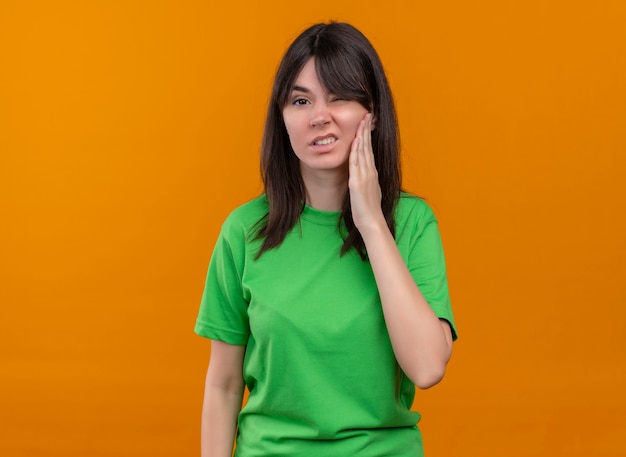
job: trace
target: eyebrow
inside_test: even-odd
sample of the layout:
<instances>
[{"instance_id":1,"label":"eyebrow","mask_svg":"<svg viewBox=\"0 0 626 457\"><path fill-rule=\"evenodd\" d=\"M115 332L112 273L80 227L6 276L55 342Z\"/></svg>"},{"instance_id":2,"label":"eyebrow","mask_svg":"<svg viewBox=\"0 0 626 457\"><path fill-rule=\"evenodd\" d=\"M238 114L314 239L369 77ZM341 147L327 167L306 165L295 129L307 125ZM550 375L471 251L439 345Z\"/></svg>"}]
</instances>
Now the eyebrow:
<instances>
[{"instance_id":1,"label":"eyebrow","mask_svg":"<svg viewBox=\"0 0 626 457\"><path fill-rule=\"evenodd\" d=\"M297 91L305 93L309 93L311 92L308 88L300 86L293 86L292 91Z\"/></svg>"}]
</instances>

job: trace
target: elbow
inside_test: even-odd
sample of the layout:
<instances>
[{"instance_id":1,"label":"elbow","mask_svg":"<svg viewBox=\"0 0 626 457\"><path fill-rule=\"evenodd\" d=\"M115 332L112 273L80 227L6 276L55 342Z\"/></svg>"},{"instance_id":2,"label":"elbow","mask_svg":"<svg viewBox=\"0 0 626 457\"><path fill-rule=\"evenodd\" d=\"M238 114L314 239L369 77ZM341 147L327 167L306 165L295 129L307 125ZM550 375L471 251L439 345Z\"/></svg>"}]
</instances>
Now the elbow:
<instances>
[{"instance_id":1,"label":"elbow","mask_svg":"<svg viewBox=\"0 0 626 457\"><path fill-rule=\"evenodd\" d=\"M417 375L413 381L416 386L420 389L424 390L434 386L440 382L443 378L445 374L445 367L439 369L434 369L427 371L421 373Z\"/></svg>"},{"instance_id":2,"label":"elbow","mask_svg":"<svg viewBox=\"0 0 626 457\"><path fill-rule=\"evenodd\" d=\"M444 378L448 361L450 360L452 347L450 341L446 351L441 356L431 360L428 363L422 364L416 367L415 377L412 379L415 385L422 390L427 389L436 385Z\"/></svg>"},{"instance_id":3,"label":"elbow","mask_svg":"<svg viewBox=\"0 0 626 457\"><path fill-rule=\"evenodd\" d=\"M415 357L407 361L405 373L417 388L424 390L432 387L439 383L444 377L446 372L446 368L451 356L452 346L452 342L450 338L447 346L439 351L434 353L426 354L421 357Z\"/></svg>"},{"instance_id":4,"label":"elbow","mask_svg":"<svg viewBox=\"0 0 626 457\"><path fill-rule=\"evenodd\" d=\"M438 361L433 361L428 364L423 364L416 366L411 375L407 374L414 384L420 389L424 390L434 386L440 382L445 376L448 358Z\"/></svg>"}]
</instances>

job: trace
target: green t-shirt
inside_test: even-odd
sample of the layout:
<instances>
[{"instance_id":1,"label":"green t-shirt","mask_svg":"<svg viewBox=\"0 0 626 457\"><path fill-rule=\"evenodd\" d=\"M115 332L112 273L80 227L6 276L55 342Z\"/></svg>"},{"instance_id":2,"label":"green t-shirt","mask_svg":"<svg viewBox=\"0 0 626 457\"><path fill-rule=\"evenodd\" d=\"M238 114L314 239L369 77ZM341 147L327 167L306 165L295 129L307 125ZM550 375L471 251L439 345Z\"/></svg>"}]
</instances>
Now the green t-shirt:
<instances>
[{"instance_id":1,"label":"green t-shirt","mask_svg":"<svg viewBox=\"0 0 626 457\"><path fill-rule=\"evenodd\" d=\"M237 345L247 345L242 373L251 395L239 415L236 457L312 456L317 457L357 456L362 457L423 456L421 437L417 424L421 415L410 410L416 387L401 371L395 359L384 320L374 276L370 264L352 250L340 258L342 239L337 226L340 214L305 207L300 219L279 247L265 252L258 260L254 258L262 242L251 240L252 227L268 212L267 199L263 195L233 211L224 223L210 262L205 289L195 330L199 335ZM419 198L404 193L396 209L396 243L418 286L437 316L450 322L456 339L456 331L450 305L443 252L436 221L430 208Z\"/></svg>"}]
</instances>

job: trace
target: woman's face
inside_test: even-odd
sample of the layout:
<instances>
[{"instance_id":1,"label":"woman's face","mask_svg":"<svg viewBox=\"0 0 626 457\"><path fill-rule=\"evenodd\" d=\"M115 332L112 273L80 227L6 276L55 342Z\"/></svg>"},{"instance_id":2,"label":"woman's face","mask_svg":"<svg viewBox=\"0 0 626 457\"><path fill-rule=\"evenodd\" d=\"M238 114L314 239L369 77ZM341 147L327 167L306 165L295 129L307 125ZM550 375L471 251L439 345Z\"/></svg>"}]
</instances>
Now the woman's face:
<instances>
[{"instance_id":1,"label":"woman's face","mask_svg":"<svg viewBox=\"0 0 626 457\"><path fill-rule=\"evenodd\" d=\"M303 67L295 82L287 103L283 110L283 117L293 150L300 161L300 165L303 176L317 170L338 170L346 173L351 145L355 137L358 125L368 112L358 101L342 99L336 95L327 93L317 76L314 58L310 58Z\"/></svg>"}]
</instances>

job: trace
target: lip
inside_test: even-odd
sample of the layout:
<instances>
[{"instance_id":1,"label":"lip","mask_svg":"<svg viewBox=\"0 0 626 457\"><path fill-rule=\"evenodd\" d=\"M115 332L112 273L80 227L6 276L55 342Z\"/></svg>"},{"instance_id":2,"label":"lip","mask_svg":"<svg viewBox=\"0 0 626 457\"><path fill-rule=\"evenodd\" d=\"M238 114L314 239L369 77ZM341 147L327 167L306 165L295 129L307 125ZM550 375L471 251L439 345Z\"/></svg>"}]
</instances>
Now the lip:
<instances>
[{"instance_id":1,"label":"lip","mask_svg":"<svg viewBox=\"0 0 626 457\"><path fill-rule=\"evenodd\" d=\"M338 137L333 134L329 134L325 135L316 137L311 141L310 146L314 151L321 153L330 152L334 148L338 141ZM333 138L336 140L332 143L321 145L316 145L315 142L326 139L328 138Z\"/></svg>"}]
</instances>

